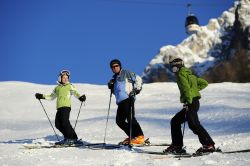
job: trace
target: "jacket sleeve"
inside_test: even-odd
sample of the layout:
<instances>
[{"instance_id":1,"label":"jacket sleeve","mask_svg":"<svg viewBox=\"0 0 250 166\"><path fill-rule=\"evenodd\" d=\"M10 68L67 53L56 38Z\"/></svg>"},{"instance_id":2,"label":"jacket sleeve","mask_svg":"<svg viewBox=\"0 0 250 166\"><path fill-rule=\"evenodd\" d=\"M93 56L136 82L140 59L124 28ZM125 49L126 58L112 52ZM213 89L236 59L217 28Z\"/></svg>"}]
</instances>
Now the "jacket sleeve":
<instances>
[{"instance_id":1,"label":"jacket sleeve","mask_svg":"<svg viewBox=\"0 0 250 166\"><path fill-rule=\"evenodd\" d=\"M43 97L47 100L52 100L56 98L57 97L56 92L56 87L50 95L43 95Z\"/></svg>"},{"instance_id":2,"label":"jacket sleeve","mask_svg":"<svg viewBox=\"0 0 250 166\"><path fill-rule=\"evenodd\" d=\"M73 95L77 98L79 98L81 96L78 92L74 85L71 85L71 91L70 89L71 95Z\"/></svg>"},{"instance_id":3,"label":"jacket sleeve","mask_svg":"<svg viewBox=\"0 0 250 166\"><path fill-rule=\"evenodd\" d=\"M199 91L207 87L208 86L208 82L205 80L201 78L197 78L197 86Z\"/></svg>"},{"instance_id":4,"label":"jacket sleeve","mask_svg":"<svg viewBox=\"0 0 250 166\"><path fill-rule=\"evenodd\" d=\"M183 102L188 102L190 105L192 102L191 89L189 84L188 79L183 73L180 73L179 76L179 85L180 91L182 94L180 95L183 95L185 101Z\"/></svg>"},{"instance_id":5,"label":"jacket sleeve","mask_svg":"<svg viewBox=\"0 0 250 166\"><path fill-rule=\"evenodd\" d=\"M138 81L136 79L137 77L135 73L131 71L127 71L127 77L129 81L132 85L133 90L140 89L141 89L141 87L137 87L136 81ZM142 84L142 79L141 82Z\"/></svg>"},{"instance_id":6,"label":"jacket sleeve","mask_svg":"<svg viewBox=\"0 0 250 166\"><path fill-rule=\"evenodd\" d=\"M135 83L135 79L136 77L135 73L130 71L126 71L126 74L129 81L133 84Z\"/></svg>"}]
</instances>

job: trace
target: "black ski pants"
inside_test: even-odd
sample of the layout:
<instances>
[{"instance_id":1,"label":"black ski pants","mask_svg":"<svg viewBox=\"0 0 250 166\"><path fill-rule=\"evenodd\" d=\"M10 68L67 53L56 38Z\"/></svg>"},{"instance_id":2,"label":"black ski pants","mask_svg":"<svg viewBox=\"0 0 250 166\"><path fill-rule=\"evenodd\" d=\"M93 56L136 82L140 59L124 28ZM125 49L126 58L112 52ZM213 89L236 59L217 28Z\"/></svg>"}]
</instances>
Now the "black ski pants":
<instances>
[{"instance_id":1,"label":"black ski pants","mask_svg":"<svg viewBox=\"0 0 250 166\"><path fill-rule=\"evenodd\" d=\"M181 124L187 121L188 123L189 128L193 131L194 134L198 135L199 140L202 145L213 145L215 144L212 139L208 133L203 127L200 123L197 112L198 112L200 106L198 98L194 98L192 103L187 110L184 108L174 116L171 120L171 128L172 144L178 146L183 146L183 137L181 128Z\"/></svg>"},{"instance_id":2,"label":"black ski pants","mask_svg":"<svg viewBox=\"0 0 250 166\"><path fill-rule=\"evenodd\" d=\"M55 125L58 130L63 134L65 140L66 139L78 139L78 138L75 132L70 123L69 117L70 119L70 114L71 108L69 107L60 107L62 108L58 108L57 111L55 121Z\"/></svg>"},{"instance_id":3,"label":"black ski pants","mask_svg":"<svg viewBox=\"0 0 250 166\"><path fill-rule=\"evenodd\" d=\"M133 98L129 98L122 101L118 104L118 107L116 117L116 122L119 127L125 132L128 137L130 136L130 132L131 114L132 116L132 133L131 131L132 138L142 135L143 135L143 132L138 122L135 117L134 103L134 99ZM132 114L131 112L132 110Z\"/></svg>"}]
</instances>

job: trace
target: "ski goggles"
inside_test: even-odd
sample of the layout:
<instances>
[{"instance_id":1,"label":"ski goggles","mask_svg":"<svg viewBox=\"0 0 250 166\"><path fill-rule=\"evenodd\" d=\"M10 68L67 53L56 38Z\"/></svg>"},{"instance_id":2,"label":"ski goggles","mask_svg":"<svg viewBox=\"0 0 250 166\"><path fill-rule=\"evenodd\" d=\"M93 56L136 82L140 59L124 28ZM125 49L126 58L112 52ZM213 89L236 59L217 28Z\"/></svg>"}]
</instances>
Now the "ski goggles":
<instances>
[{"instance_id":1,"label":"ski goggles","mask_svg":"<svg viewBox=\"0 0 250 166\"><path fill-rule=\"evenodd\" d=\"M70 72L67 70L62 70L60 73L61 76L64 75L70 76Z\"/></svg>"},{"instance_id":2,"label":"ski goggles","mask_svg":"<svg viewBox=\"0 0 250 166\"><path fill-rule=\"evenodd\" d=\"M172 67L176 66L180 66L183 65L183 61L178 61L176 62L174 61L170 63L171 68Z\"/></svg>"}]
</instances>

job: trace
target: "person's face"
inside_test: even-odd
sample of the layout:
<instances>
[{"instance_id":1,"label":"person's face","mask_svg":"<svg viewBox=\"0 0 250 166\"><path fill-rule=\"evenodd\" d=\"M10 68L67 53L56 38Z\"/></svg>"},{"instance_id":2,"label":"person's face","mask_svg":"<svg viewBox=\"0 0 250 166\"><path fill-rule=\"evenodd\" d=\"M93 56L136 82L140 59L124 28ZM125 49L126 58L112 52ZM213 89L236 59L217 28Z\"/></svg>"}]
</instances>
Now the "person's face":
<instances>
[{"instance_id":1,"label":"person's face","mask_svg":"<svg viewBox=\"0 0 250 166\"><path fill-rule=\"evenodd\" d=\"M62 80L62 84L64 84L68 83L69 79L67 75L65 74L61 76L63 77L61 78Z\"/></svg>"},{"instance_id":2,"label":"person's face","mask_svg":"<svg viewBox=\"0 0 250 166\"><path fill-rule=\"evenodd\" d=\"M172 66L171 69L171 70L175 75L179 70L180 69L176 66Z\"/></svg>"},{"instance_id":3,"label":"person's face","mask_svg":"<svg viewBox=\"0 0 250 166\"><path fill-rule=\"evenodd\" d=\"M113 73L118 74L120 71L121 70L119 64L114 64L113 63L112 68Z\"/></svg>"}]
</instances>

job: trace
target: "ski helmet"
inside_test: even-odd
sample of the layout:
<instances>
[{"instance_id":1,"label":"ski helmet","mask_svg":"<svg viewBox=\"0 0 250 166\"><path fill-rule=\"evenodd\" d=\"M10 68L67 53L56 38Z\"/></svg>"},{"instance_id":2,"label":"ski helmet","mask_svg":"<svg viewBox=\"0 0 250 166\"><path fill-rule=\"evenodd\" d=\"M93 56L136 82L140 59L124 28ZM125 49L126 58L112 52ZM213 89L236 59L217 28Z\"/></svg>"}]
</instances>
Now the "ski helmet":
<instances>
[{"instance_id":1,"label":"ski helmet","mask_svg":"<svg viewBox=\"0 0 250 166\"><path fill-rule=\"evenodd\" d=\"M174 73L178 72L180 68L184 66L184 64L183 60L179 58L177 58L173 59L170 63L170 66L173 73Z\"/></svg>"},{"instance_id":2,"label":"ski helmet","mask_svg":"<svg viewBox=\"0 0 250 166\"><path fill-rule=\"evenodd\" d=\"M122 68L121 63L118 59L114 59L110 61L110 67L112 70L112 66L115 64L117 64L121 67L119 68Z\"/></svg>"},{"instance_id":3,"label":"ski helmet","mask_svg":"<svg viewBox=\"0 0 250 166\"><path fill-rule=\"evenodd\" d=\"M70 76L70 71L68 70L62 70L59 74L58 78L58 82L61 83L62 79L63 74L64 75L67 75L69 80Z\"/></svg>"}]
</instances>

